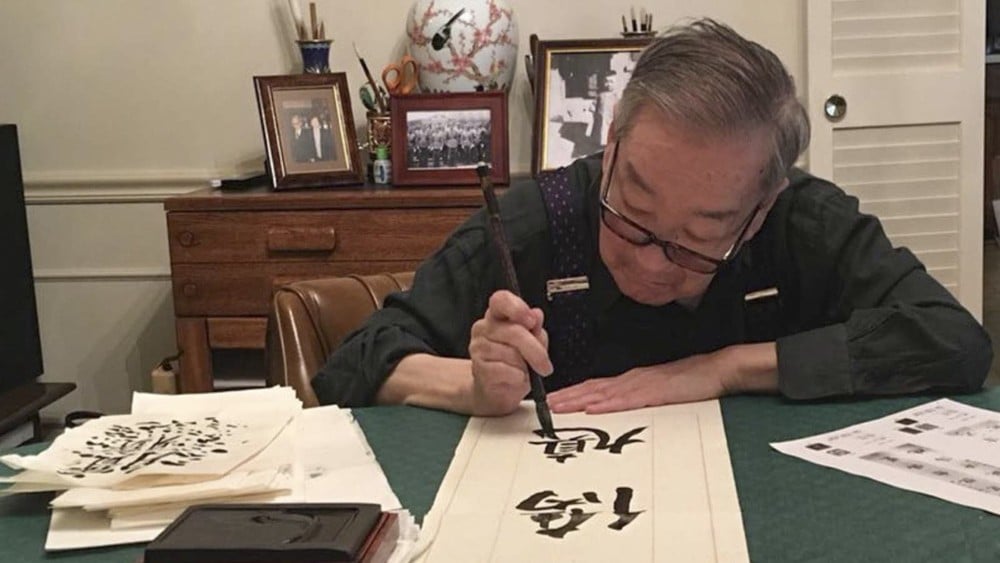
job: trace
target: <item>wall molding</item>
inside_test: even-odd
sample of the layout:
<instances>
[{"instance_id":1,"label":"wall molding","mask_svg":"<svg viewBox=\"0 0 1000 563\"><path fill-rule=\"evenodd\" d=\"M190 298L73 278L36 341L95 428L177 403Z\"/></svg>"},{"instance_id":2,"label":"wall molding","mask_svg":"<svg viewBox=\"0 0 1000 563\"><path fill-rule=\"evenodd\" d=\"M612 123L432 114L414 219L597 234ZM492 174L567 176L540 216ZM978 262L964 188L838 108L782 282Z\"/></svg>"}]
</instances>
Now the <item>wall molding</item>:
<instances>
[{"instance_id":1,"label":"wall molding","mask_svg":"<svg viewBox=\"0 0 1000 563\"><path fill-rule=\"evenodd\" d=\"M215 170L147 170L147 171L96 172L92 171L64 171L25 173L25 201L29 205L64 204L153 203L161 203L167 198L208 187L210 179L234 176L235 172L222 172Z\"/></svg>"},{"instance_id":2,"label":"wall molding","mask_svg":"<svg viewBox=\"0 0 1000 563\"><path fill-rule=\"evenodd\" d=\"M34 273L34 280L39 283L48 282L113 281L154 281L171 282L170 268L149 267L135 268L120 267L108 268L86 268L74 267L72 268L35 268Z\"/></svg>"}]
</instances>

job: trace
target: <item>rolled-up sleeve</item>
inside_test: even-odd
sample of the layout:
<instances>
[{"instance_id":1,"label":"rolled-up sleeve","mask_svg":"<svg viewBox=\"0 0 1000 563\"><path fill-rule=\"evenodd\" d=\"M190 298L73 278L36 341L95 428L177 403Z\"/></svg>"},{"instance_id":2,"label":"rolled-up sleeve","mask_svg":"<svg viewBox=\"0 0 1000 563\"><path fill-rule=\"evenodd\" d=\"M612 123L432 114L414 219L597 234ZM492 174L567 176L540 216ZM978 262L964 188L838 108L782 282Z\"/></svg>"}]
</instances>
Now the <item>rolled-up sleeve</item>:
<instances>
[{"instance_id":1,"label":"rolled-up sleeve","mask_svg":"<svg viewBox=\"0 0 1000 563\"><path fill-rule=\"evenodd\" d=\"M451 234L442 247L417 268L411 290L389 295L382 309L374 313L358 330L347 336L311 382L320 403L359 406L372 404L379 389L403 358L414 353L426 353L444 357L467 358L471 326L486 312L489 296L503 285L499 264L495 259L488 232L485 213L482 208ZM521 279L522 287L537 287L547 262L546 245L542 243L547 235L547 222L537 184L526 182L511 187L499 198L506 231L519 277L528 275L534 282Z\"/></svg>"},{"instance_id":2,"label":"rolled-up sleeve","mask_svg":"<svg viewBox=\"0 0 1000 563\"><path fill-rule=\"evenodd\" d=\"M484 236L480 217L475 217L447 241L444 247L427 260L417 269L412 287L409 291L388 295L383 308L372 314L362 327L347 336L311 382L321 404L336 404L352 407L372 404L379 388L403 358L414 353L430 353L443 356L458 357L466 356L470 336L469 329L479 313L486 308L484 284L490 277L483 250Z\"/></svg>"},{"instance_id":3,"label":"rolled-up sleeve","mask_svg":"<svg viewBox=\"0 0 1000 563\"><path fill-rule=\"evenodd\" d=\"M876 218L857 211L857 200L836 189L824 190L821 196L806 189L800 197L814 198L808 212L792 213L787 229L795 236L785 236L800 284L794 306L802 310L803 330L777 339L779 390L789 398L808 399L840 395L874 395L937 390L963 392L980 389L992 362L991 342L985 330L925 268L907 248L893 248Z\"/></svg>"}]
</instances>

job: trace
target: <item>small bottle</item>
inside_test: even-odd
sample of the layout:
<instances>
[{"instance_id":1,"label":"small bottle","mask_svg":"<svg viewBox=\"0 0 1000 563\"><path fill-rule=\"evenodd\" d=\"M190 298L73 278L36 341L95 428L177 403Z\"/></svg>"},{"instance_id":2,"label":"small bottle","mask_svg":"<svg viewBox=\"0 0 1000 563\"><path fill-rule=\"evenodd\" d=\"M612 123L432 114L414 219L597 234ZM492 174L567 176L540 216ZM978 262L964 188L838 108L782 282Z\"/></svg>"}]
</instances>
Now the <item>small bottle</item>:
<instances>
[{"instance_id":1,"label":"small bottle","mask_svg":"<svg viewBox=\"0 0 1000 563\"><path fill-rule=\"evenodd\" d=\"M373 179L375 184L391 184L392 179L391 166L391 161L388 155L388 147L379 145L376 149L376 159L373 163Z\"/></svg>"}]
</instances>

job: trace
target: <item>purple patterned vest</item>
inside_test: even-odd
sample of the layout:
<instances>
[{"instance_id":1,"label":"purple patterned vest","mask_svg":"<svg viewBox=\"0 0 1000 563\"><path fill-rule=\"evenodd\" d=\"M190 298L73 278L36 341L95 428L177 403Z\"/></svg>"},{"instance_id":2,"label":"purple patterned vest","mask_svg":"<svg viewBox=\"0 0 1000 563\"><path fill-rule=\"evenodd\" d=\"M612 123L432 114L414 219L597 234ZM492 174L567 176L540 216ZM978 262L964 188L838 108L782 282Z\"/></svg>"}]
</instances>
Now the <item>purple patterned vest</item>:
<instances>
[{"instance_id":1,"label":"purple patterned vest","mask_svg":"<svg viewBox=\"0 0 1000 563\"><path fill-rule=\"evenodd\" d=\"M539 173L537 179L547 211L551 244L551 262L547 280L551 286L552 281L584 277L589 275L593 253L585 228L585 190L573 185L570 168L564 168ZM546 387L560 388L585 380L585 369L590 363L593 335L593 321L587 313L588 293L586 288L566 291L547 291L546 329L549 336L549 351L555 370L552 376L546 379Z\"/></svg>"}]
</instances>

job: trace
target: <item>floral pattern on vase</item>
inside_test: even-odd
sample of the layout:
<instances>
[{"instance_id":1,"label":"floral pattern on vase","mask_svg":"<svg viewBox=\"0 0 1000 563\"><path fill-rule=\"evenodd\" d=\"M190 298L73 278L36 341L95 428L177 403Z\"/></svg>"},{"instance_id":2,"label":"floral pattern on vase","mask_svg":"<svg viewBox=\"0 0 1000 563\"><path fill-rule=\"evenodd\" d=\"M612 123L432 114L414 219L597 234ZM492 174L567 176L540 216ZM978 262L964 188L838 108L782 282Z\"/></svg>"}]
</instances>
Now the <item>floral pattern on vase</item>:
<instances>
[{"instance_id":1,"label":"floral pattern on vase","mask_svg":"<svg viewBox=\"0 0 1000 563\"><path fill-rule=\"evenodd\" d=\"M518 28L509 0L416 0L410 11L406 28L410 53L420 65L420 85L423 92L461 92L491 90L509 90L515 71L518 47Z\"/></svg>"}]
</instances>

